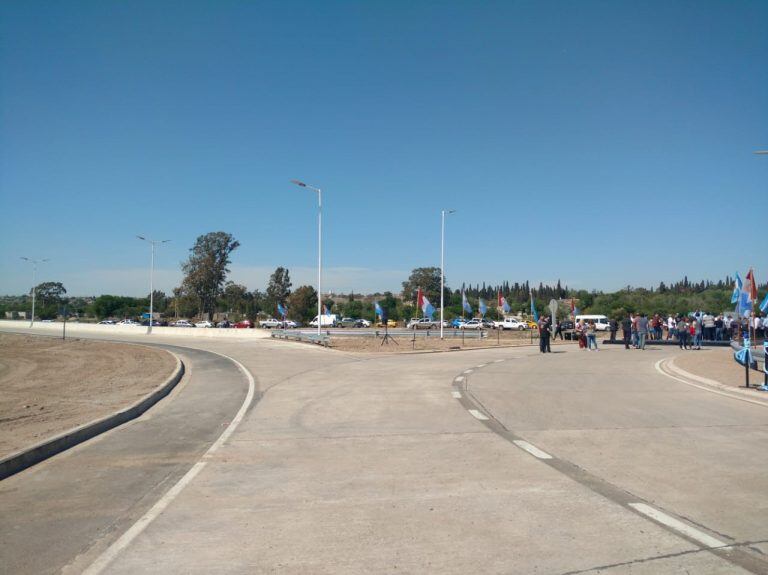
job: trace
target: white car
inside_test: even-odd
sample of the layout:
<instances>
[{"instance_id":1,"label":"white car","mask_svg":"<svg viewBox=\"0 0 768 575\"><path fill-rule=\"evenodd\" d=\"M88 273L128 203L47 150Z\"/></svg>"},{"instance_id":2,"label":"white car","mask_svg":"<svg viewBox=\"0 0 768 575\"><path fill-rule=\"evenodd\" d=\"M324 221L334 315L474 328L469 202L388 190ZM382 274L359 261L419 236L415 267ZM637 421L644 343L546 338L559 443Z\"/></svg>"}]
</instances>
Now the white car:
<instances>
[{"instance_id":1,"label":"white car","mask_svg":"<svg viewBox=\"0 0 768 575\"><path fill-rule=\"evenodd\" d=\"M425 317L426 318L412 318L409 322L406 327L408 329L434 329L439 327L439 323Z\"/></svg>"},{"instance_id":2,"label":"white car","mask_svg":"<svg viewBox=\"0 0 768 575\"><path fill-rule=\"evenodd\" d=\"M118 322L117 325L127 325L136 326L140 325L139 323L134 321L134 320L129 319L125 319Z\"/></svg>"},{"instance_id":3,"label":"white car","mask_svg":"<svg viewBox=\"0 0 768 575\"><path fill-rule=\"evenodd\" d=\"M286 320L280 323L284 329L294 329L298 327L299 325L296 321L292 320Z\"/></svg>"},{"instance_id":4,"label":"white car","mask_svg":"<svg viewBox=\"0 0 768 575\"><path fill-rule=\"evenodd\" d=\"M360 326L364 328L368 328L371 327L371 322L365 319L359 319L358 322Z\"/></svg>"},{"instance_id":5,"label":"white car","mask_svg":"<svg viewBox=\"0 0 768 575\"><path fill-rule=\"evenodd\" d=\"M173 327L178 327L193 328L196 326L195 325L187 320L182 319L175 322L170 325Z\"/></svg>"},{"instance_id":6,"label":"white car","mask_svg":"<svg viewBox=\"0 0 768 575\"><path fill-rule=\"evenodd\" d=\"M515 318L504 318L503 320L494 322L494 326L496 329L509 330L515 330L522 331L528 328L527 324L524 322Z\"/></svg>"},{"instance_id":7,"label":"white car","mask_svg":"<svg viewBox=\"0 0 768 575\"><path fill-rule=\"evenodd\" d=\"M195 327L200 328L213 328L214 324L209 321L206 320L195 323Z\"/></svg>"},{"instance_id":8,"label":"white car","mask_svg":"<svg viewBox=\"0 0 768 575\"><path fill-rule=\"evenodd\" d=\"M461 325L459 329L470 330L478 330L483 328L483 321L478 318L474 318Z\"/></svg>"},{"instance_id":9,"label":"white car","mask_svg":"<svg viewBox=\"0 0 768 575\"><path fill-rule=\"evenodd\" d=\"M98 325L114 325L117 323L113 320L110 319L106 319L99 322L98 321Z\"/></svg>"},{"instance_id":10,"label":"white car","mask_svg":"<svg viewBox=\"0 0 768 575\"><path fill-rule=\"evenodd\" d=\"M274 318L270 318L270 319L259 321L259 327L266 329L272 329L277 328L282 326L282 322Z\"/></svg>"}]
</instances>

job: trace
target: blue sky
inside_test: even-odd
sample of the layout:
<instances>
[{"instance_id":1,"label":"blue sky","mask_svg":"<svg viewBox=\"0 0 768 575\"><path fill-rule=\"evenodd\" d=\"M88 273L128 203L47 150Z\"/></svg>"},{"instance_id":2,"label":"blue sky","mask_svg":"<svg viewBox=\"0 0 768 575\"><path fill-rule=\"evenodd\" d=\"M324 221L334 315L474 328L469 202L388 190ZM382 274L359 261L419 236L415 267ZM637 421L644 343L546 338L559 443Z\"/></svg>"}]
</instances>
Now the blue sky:
<instances>
[{"instance_id":1,"label":"blue sky","mask_svg":"<svg viewBox=\"0 0 768 575\"><path fill-rule=\"evenodd\" d=\"M768 157L752 153L768 147L768 2L397 2L24 2L3 2L0 15L0 293L21 293L29 288L31 270L19 257L50 258L37 275L40 280L63 281L71 294L146 294L150 250L135 234L173 240L157 256L158 287L169 292L180 280L179 266L198 235L222 229L233 234L243 245L233 254L232 279L261 290L275 266L289 266L296 284L315 282L316 198L288 181L297 177L324 188L324 286L337 291L397 290L412 268L440 264L440 208L458 209L447 221L446 274L449 284L560 279L572 287L606 289L689 278L718 278L753 265L761 282L768 276L764 222L768 207Z\"/></svg>"}]
</instances>

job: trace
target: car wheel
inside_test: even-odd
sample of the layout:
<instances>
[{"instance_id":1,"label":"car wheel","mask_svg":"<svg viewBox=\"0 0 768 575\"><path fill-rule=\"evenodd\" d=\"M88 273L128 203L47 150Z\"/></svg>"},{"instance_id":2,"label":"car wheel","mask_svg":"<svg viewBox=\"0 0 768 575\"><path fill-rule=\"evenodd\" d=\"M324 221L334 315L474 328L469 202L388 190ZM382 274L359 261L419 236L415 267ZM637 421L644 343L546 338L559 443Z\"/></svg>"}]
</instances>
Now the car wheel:
<instances>
[{"instance_id":1,"label":"car wheel","mask_svg":"<svg viewBox=\"0 0 768 575\"><path fill-rule=\"evenodd\" d=\"M524 331L525 327L524 329L524 325L523 327L522 325L518 327L518 331Z\"/></svg>"}]
</instances>

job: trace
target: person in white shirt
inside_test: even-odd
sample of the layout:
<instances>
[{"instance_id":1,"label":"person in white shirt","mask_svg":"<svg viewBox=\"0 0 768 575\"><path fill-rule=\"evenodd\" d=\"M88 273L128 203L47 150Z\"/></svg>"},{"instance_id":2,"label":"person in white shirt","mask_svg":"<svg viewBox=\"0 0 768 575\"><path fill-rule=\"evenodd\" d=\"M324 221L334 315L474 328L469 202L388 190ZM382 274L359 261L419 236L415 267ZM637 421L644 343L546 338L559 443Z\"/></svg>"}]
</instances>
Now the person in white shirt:
<instances>
[{"instance_id":1,"label":"person in white shirt","mask_svg":"<svg viewBox=\"0 0 768 575\"><path fill-rule=\"evenodd\" d=\"M666 340L672 339L673 335L676 330L676 322L675 318L671 315L669 315L666 322L668 331Z\"/></svg>"}]
</instances>

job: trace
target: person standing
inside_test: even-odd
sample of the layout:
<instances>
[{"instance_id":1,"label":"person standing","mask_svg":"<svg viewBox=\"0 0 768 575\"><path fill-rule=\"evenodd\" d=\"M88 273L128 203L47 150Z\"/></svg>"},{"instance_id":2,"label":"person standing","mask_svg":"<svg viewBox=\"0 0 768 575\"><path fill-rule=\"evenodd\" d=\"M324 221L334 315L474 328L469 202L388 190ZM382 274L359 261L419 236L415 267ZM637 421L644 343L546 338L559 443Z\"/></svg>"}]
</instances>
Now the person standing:
<instances>
[{"instance_id":1,"label":"person standing","mask_svg":"<svg viewBox=\"0 0 768 575\"><path fill-rule=\"evenodd\" d=\"M550 325L547 317L545 316L539 320L538 324L540 340L540 353L546 353L551 352L550 343Z\"/></svg>"},{"instance_id":2,"label":"person standing","mask_svg":"<svg viewBox=\"0 0 768 575\"><path fill-rule=\"evenodd\" d=\"M694 349L701 350L703 328L701 320L693 320L692 327L694 339Z\"/></svg>"},{"instance_id":3,"label":"person standing","mask_svg":"<svg viewBox=\"0 0 768 575\"><path fill-rule=\"evenodd\" d=\"M667 341L675 336L676 328L676 321L674 317L673 317L671 313L668 317L666 322L667 326Z\"/></svg>"},{"instance_id":4,"label":"person standing","mask_svg":"<svg viewBox=\"0 0 768 575\"><path fill-rule=\"evenodd\" d=\"M724 321L722 315L718 315L714 322L715 328L715 341L722 341L723 335Z\"/></svg>"},{"instance_id":5,"label":"person standing","mask_svg":"<svg viewBox=\"0 0 768 575\"><path fill-rule=\"evenodd\" d=\"M689 335L689 326L685 317L681 317L676 324L677 333L680 349L688 349Z\"/></svg>"},{"instance_id":6,"label":"person standing","mask_svg":"<svg viewBox=\"0 0 768 575\"><path fill-rule=\"evenodd\" d=\"M596 341L596 329L594 321L590 321L587 326L587 347L591 352L593 345L595 351L599 351Z\"/></svg>"},{"instance_id":7,"label":"person standing","mask_svg":"<svg viewBox=\"0 0 768 575\"><path fill-rule=\"evenodd\" d=\"M648 329L649 323L647 316L643 313L639 318L637 323L638 345L638 349L645 349L646 338L648 333Z\"/></svg>"},{"instance_id":8,"label":"person standing","mask_svg":"<svg viewBox=\"0 0 768 575\"><path fill-rule=\"evenodd\" d=\"M632 318L628 315L622 320L623 342L624 340L625 349L630 349L631 338L632 328Z\"/></svg>"},{"instance_id":9,"label":"person standing","mask_svg":"<svg viewBox=\"0 0 768 575\"><path fill-rule=\"evenodd\" d=\"M616 334L618 330L618 321L614 318L612 319L611 319L609 323L610 335L610 342L615 344L616 340Z\"/></svg>"}]
</instances>

